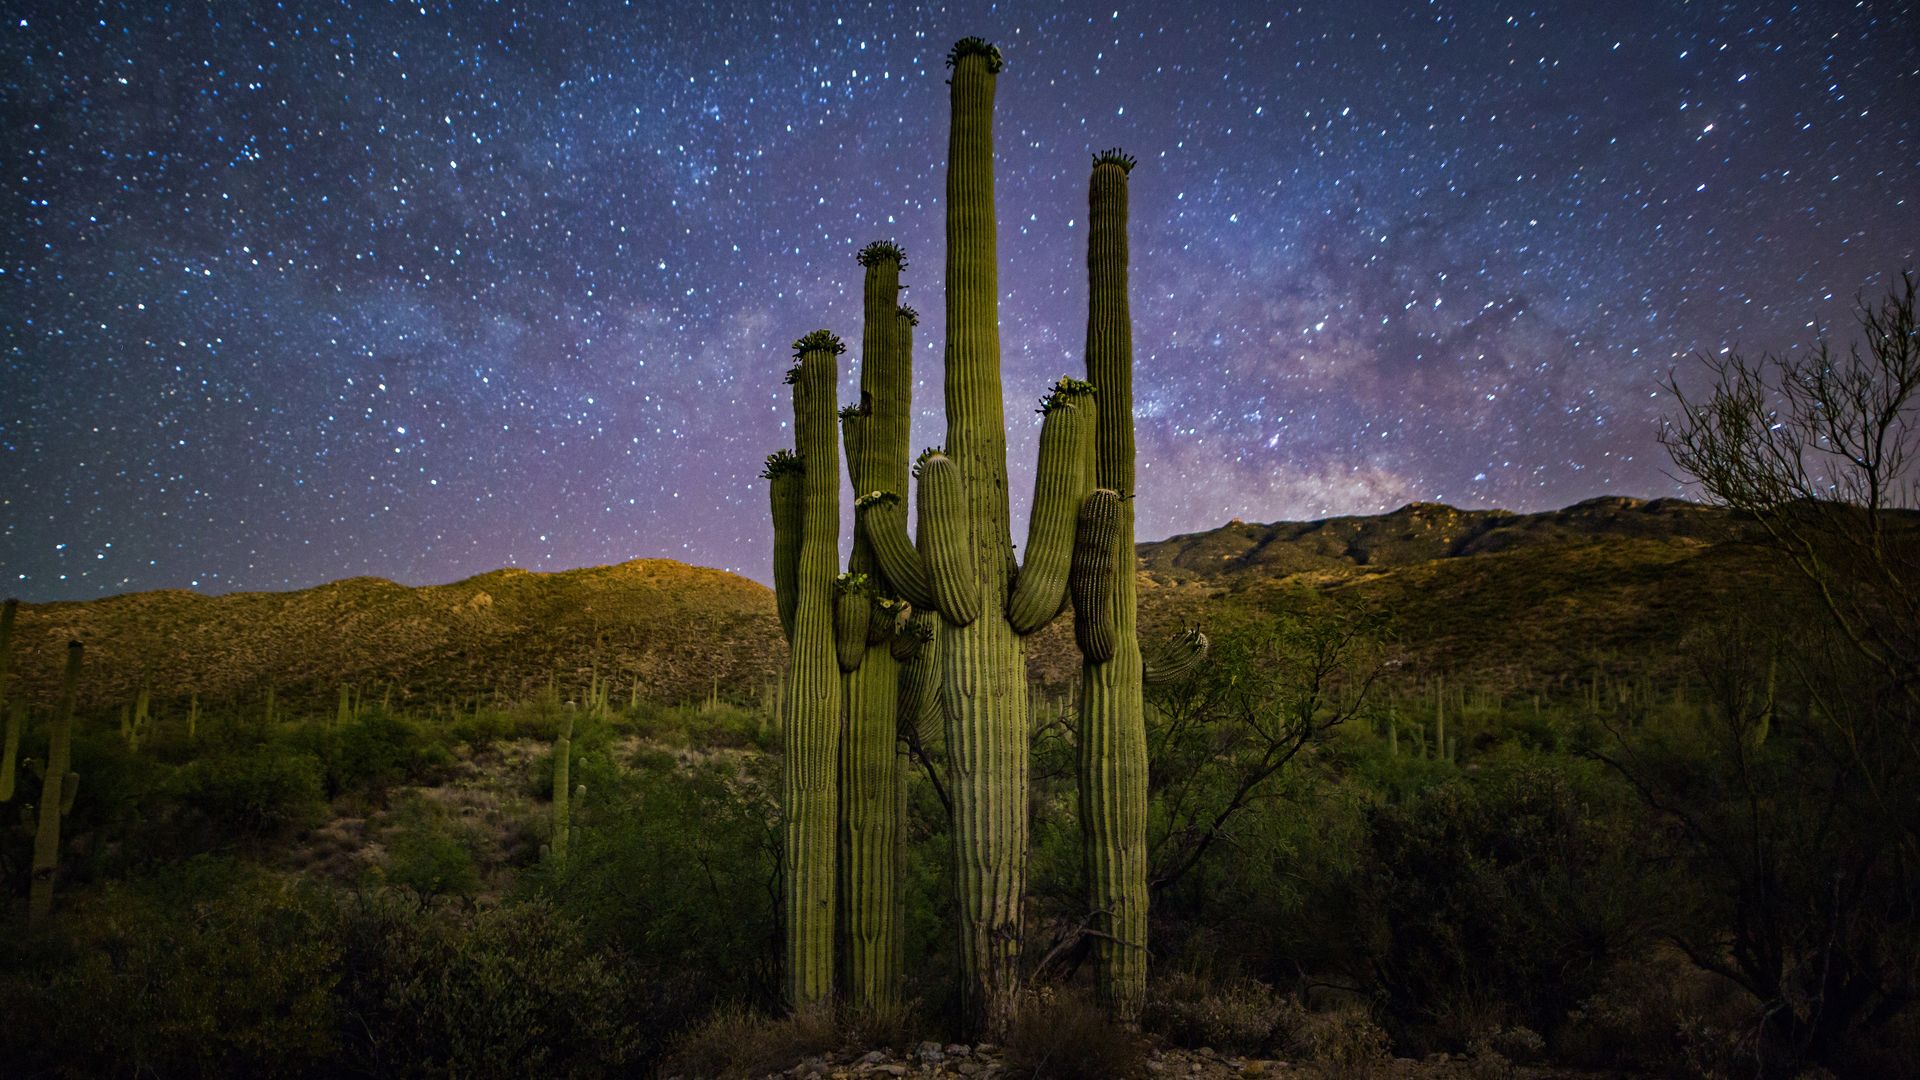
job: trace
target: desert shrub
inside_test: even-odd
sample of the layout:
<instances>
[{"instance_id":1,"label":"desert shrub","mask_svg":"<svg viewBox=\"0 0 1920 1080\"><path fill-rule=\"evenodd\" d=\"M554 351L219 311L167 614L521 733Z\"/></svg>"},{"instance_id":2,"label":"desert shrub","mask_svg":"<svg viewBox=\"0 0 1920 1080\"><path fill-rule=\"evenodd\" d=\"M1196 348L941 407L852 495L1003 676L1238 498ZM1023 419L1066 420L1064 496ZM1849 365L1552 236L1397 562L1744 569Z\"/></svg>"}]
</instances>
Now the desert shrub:
<instances>
[{"instance_id":1,"label":"desert shrub","mask_svg":"<svg viewBox=\"0 0 1920 1080\"><path fill-rule=\"evenodd\" d=\"M1298 1001L1252 979L1236 979L1216 987L1192 975L1174 975L1155 984L1142 1016L1142 1028L1182 1047L1211 1047L1225 1053L1250 1056L1274 1056L1288 1051L1296 1033L1304 1029L1308 1016Z\"/></svg>"},{"instance_id":2,"label":"desert shrub","mask_svg":"<svg viewBox=\"0 0 1920 1080\"><path fill-rule=\"evenodd\" d=\"M283 747L253 746L191 761L173 774L166 789L186 809L201 815L221 832L257 838L272 836L317 822L324 813L320 762L310 755L289 752Z\"/></svg>"},{"instance_id":3,"label":"desert shrub","mask_svg":"<svg viewBox=\"0 0 1920 1080\"><path fill-rule=\"evenodd\" d=\"M387 1076L521 1077L538 1074L596 1076L616 1072L646 1052L645 1034L631 1021L626 979L617 960L588 946L576 925L539 899L469 910L402 903L390 893L368 892L339 907L344 972L339 991L343 1012L356 1020L344 1030L344 1061L359 1073Z\"/></svg>"},{"instance_id":4,"label":"desert shrub","mask_svg":"<svg viewBox=\"0 0 1920 1080\"><path fill-rule=\"evenodd\" d=\"M589 939L619 948L641 973L648 1024L664 1032L684 1029L720 1001L732 999L768 1005L776 1004L777 840L769 791L774 787L770 762L756 761L746 770L715 762L672 771L618 773L610 769L589 772L589 797L576 808L569 858L563 866L543 864L524 879L580 924Z\"/></svg>"},{"instance_id":5,"label":"desert shrub","mask_svg":"<svg viewBox=\"0 0 1920 1080\"><path fill-rule=\"evenodd\" d=\"M322 900L283 878L241 864L203 857L175 864L156 877L107 885L62 907L50 939L0 965L0 1057L9 1076L280 1076L303 1074L335 1052L338 1015L332 995L340 952Z\"/></svg>"},{"instance_id":6,"label":"desert shrub","mask_svg":"<svg viewBox=\"0 0 1920 1080\"><path fill-rule=\"evenodd\" d=\"M1324 1013L1309 1014L1309 1019L1295 1034L1292 1041L1296 1052L1310 1063L1315 1072L1332 1080L1365 1080L1387 1074L1392 1061L1387 1034L1365 1009L1347 1008Z\"/></svg>"},{"instance_id":7,"label":"desert shrub","mask_svg":"<svg viewBox=\"0 0 1920 1080\"><path fill-rule=\"evenodd\" d=\"M1075 995L1057 993L1031 996L1022 1004L1005 1046L1006 1075L1024 1080L1117 1080L1145 1075L1147 1065L1146 1046L1139 1036L1110 1022L1103 1010Z\"/></svg>"},{"instance_id":8,"label":"desert shrub","mask_svg":"<svg viewBox=\"0 0 1920 1080\"><path fill-rule=\"evenodd\" d=\"M1379 807L1370 816L1362 917L1372 920L1375 940L1371 973L1397 1034L1419 1048L1465 1049L1474 1039L1516 1024L1548 1032L1595 990L1610 965L1644 945L1654 927L1662 887L1645 834L1622 792L1588 767L1534 764L1443 783L1402 804Z\"/></svg>"},{"instance_id":9,"label":"desert shrub","mask_svg":"<svg viewBox=\"0 0 1920 1080\"><path fill-rule=\"evenodd\" d=\"M389 844L384 875L389 884L409 890L423 902L442 896L470 898L479 888L479 873L467 842L450 827L444 816L416 802L405 810Z\"/></svg>"},{"instance_id":10,"label":"desert shrub","mask_svg":"<svg viewBox=\"0 0 1920 1080\"><path fill-rule=\"evenodd\" d=\"M780 1018L771 1017L736 1002L721 1006L681 1037L661 1067L662 1075L708 1078L715 1080L744 1080L784 1071L807 1058L828 1053L843 1044L842 1032L831 1010L823 1006L804 1008Z\"/></svg>"},{"instance_id":11,"label":"desert shrub","mask_svg":"<svg viewBox=\"0 0 1920 1080\"><path fill-rule=\"evenodd\" d=\"M330 795L349 790L379 791L399 782L425 780L436 770L450 764L453 756L435 732L397 713L372 708L355 721L339 727L326 736L327 781Z\"/></svg>"}]
</instances>

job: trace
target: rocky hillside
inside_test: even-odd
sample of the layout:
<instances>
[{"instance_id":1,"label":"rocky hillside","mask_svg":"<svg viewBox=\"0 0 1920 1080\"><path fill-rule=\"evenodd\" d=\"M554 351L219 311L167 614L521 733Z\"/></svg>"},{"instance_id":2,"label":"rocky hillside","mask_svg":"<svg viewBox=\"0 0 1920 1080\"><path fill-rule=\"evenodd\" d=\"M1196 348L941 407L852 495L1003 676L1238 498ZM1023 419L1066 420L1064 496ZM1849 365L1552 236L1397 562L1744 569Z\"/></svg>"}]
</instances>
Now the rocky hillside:
<instances>
[{"instance_id":1,"label":"rocky hillside","mask_svg":"<svg viewBox=\"0 0 1920 1080\"><path fill-rule=\"evenodd\" d=\"M1674 499L1646 500L1603 496L1561 510L1521 515L1502 510L1462 510L1436 503L1412 503L1385 515L1338 517L1309 522L1280 522L1262 525L1235 521L1209 532L1183 535L1139 545L1142 568L1162 580L1240 581L1249 578L1272 578L1313 571L1402 567L1429 561L1543 547L1561 547L1627 540L1721 542L1750 536L1751 528L1741 526L1726 511Z\"/></svg>"},{"instance_id":2,"label":"rocky hillside","mask_svg":"<svg viewBox=\"0 0 1920 1080\"><path fill-rule=\"evenodd\" d=\"M85 689L90 702L121 700L144 684L163 700L198 694L205 703L258 698L271 686L282 702L327 703L343 682L376 696L392 691L396 700L433 701L495 690L510 697L524 695L556 673L567 682L595 667L625 692L637 678L642 694L670 701L704 694L714 683L757 686L776 671L784 656L769 589L735 575L665 560L639 561L549 574L506 568L443 586L408 587L378 578L352 578L301 591L207 596L176 589L129 594L87 602L22 605L16 632L20 689L45 706L54 699L64 643L76 639L87 644Z\"/></svg>"},{"instance_id":3,"label":"rocky hillside","mask_svg":"<svg viewBox=\"0 0 1920 1080\"><path fill-rule=\"evenodd\" d=\"M20 689L29 700L52 704L63 643L73 638L88 643L88 704L118 703L145 684L163 701L198 694L204 702L253 700L272 687L284 702L322 707L342 682L409 701L434 701L487 692L521 696L557 673L563 682L583 681L590 667L657 700L689 700L717 685L733 697L752 697L779 670L784 654L768 589L736 575L663 560L638 561L558 573L500 570L452 584L416 588L360 577L296 592L206 596L183 591L136 593L89 602L23 605L18 630ZM1672 648L1701 611L1770 581L1771 565L1745 528L1723 512L1687 503L1612 498L1533 515L1415 503L1385 515L1262 525L1233 522L1219 529L1140 545L1142 621L1149 640L1186 624L1217 624L1227 604L1268 605L1304 589L1374 602L1390 613L1405 665L1520 686L1587 670L1609 654ZM1078 673L1070 628L1064 619L1036 638L1030 651L1036 678L1058 688Z\"/></svg>"}]
</instances>

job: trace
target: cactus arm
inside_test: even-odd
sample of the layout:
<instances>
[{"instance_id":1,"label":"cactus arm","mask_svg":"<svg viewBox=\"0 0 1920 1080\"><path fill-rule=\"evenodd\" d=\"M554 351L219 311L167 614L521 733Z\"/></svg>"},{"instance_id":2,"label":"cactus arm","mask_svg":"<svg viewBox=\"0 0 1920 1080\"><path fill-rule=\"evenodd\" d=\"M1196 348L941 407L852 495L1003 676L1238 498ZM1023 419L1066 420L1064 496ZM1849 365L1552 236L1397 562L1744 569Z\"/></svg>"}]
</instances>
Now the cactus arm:
<instances>
[{"instance_id":1,"label":"cactus arm","mask_svg":"<svg viewBox=\"0 0 1920 1080\"><path fill-rule=\"evenodd\" d=\"M803 473L798 456L783 449L769 456L763 474L770 482L771 511L774 530L774 560L773 571L777 606L783 634L790 646L792 642L795 607L797 603L797 580L802 534L804 499Z\"/></svg>"},{"instance_id":2,"label":"cactus arm","mask_svg":"<svg viewBox=\"0 0 1920 1080\"><path fill-rule=\"evenodd\" d=\"M837 356L844 348L832 335L820 330L795 343L799 362L793 372L796 439L803 472L803 523L798 560L793 644L789 652L784 724L787 742L783 771L784 922L786 929L786 998L795 1007L827 1001L832 997L836 875L837 767L842 716L842 679L835 660L833 587L839 558L839 449L836 419Z\"/></svg>"},{"instance_id":3,"label":"cactus arm","mask_svg":"<svg viewBox=\"0 0 1920 1080\"><path fill-rule=\"evenodd\" d=\"M858 670L864 657L871 614L870 584L866 574L850 572L840 575L835 581L834 610L834 640L838 667L843 674Z\"/></svg>"},{"instance_id":4,"label":"cactus arm","mask_svg":"<svg viewBox=\"0 0 1920 1080\"><path fill-rule=\"evenodd\" d=\"M1113 606L1113 569L1121 499L1110 489L1097 489L1083 501L1078 517L1070 580L1075 617L1076 642L1086 662L1101 663L1113 658L1115 645L1115 632Z\"/></svg>"},{"instance_id":5,"label":"cactus arm","mask_svg":"<svg viewBox=\"0 0 1920 1080\"><path fill-rule=\"evenodd\" d=\"M1060 612L1067 590L1067 577L1073 549L1077 513L1088 492L1086 462L1091 456L1095 416L1075 406L1075 400L1091 396L1083 393L1068 396L1064 379L1042 406L1044 415L1025 558L1008 603L1008 619L1015 633L1025 635L1042 628Z\"/></svg>"},{"instance_id":6,"label":"cactus arm","mask_svg":"<svg viewBox=\"0 0 1920 1080\"><path fill-rule=\"evenodd\" d=\"M877 565L890 587L917 610L934 610L936 606L932 583L922 558L906 530L906 508L900 496L890 491L875 491L862 496L856 502L859 523L870 544Z\"/></svg>"},{"instance_id":7,"label":"cactus arm","mask_svg":"<svg viewBox=\"0 0 1920 1080\"><path fill-rule=\"evenodd\" d=\"M885 646L895 639L904 606L900 600L876 594L871 599L871 609L866 640L867 647Z\"/></svg>"},{"instance_id":8,"label":"cactus arm","mask_svg":"<svg viewBox=\"0 0 1920 1080\"><path fill-rule=\"evenodd\" d=\"M1185 680L1197 669L1208 653L1209 643L1207 636L1196 629L1188 629L1165 644L1152 655L1143 657L1143 681L1145 685L1167 685Z\"/></svg>"},{"instance_id":9,"label":"cactus arm","mask_svg":"<svg viewBox=\"0 0 1920 1080\"><path fill-rule=\"evenodd\" d=\"M969 540L969 504L957 464L945 454L934 454L923 461L919 481L920 541L931 581L936 610L952 625L964 628L980 616L982 590L975 547Z\"/></svg>"}]
</instances>

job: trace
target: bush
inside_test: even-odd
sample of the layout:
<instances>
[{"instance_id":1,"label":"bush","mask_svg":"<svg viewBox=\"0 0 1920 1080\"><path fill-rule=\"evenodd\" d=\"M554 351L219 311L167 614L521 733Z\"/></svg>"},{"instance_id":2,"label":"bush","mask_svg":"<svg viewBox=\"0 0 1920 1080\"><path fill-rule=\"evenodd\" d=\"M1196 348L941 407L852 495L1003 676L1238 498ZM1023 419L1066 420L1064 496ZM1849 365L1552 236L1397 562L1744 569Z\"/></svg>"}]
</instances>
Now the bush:
<instances>
[{"instance_id":1,"label":"bush","mask_svg":"<svg viewBox=\"0 0 1920 1080\"><path fill-rule=\"evenodd\" d=\"M390 894L367 893L340 909L345 971L339 987L343 1010L358 1021L346 1030L345 1062L358 1072L389 1077L456 1076L477 1079L537 1075L598 1076L616 1072L647 1052L642 1031L631 1022L626 976L617 963L587 946L576 925L539 899L468 911L439 906L420 908L395 902Z\"/></svg>"},{"instance_id":2,"label":"bush","mask_svg":"<svg viewBox=\"0 0 1920 1080\"><path fill-rule=\"evenodd\" d=\"M438 896L469 898L479 889L479 874L468 845L450 831L446 822L429 808L415 806L405 814L390 843L385 868L385 877L388 883L411 891L424 902Z\"/></svg>"},{"instance_id":3,"label":"bush","mask_svg":"<svg viewBox=\"0 0 1920 1080\"><path fill-rule=\"evenodd\" d=\"M1516 1024L1546 1032L1561 1024L1576 1004L1592 995L1611 966L1646 945L1663 888L1637 814L1629 811L1618 788L1595 783L1590 770L1532 765L1442 784L1401 805L1378 808L1370 817L1364 904L1380 934L1372 969L1397 1034L1423 1049L1464 1050L1476 1040Z\"/></svg>"},{"instance_id":4,"label":"bush","mask_svg":"<svg viewBox=\"0 0 1920 1080\"><path fill-rule=\"evenodd\" d=\"M1384 1074L1392 1062L1387 1035L1364 1009L1350 1008L1327 1013L1314 1014L1294 1039L1299 1053L1312 1064L1316 1072L1332 1080L1363 1080Z\"/></svg>"},{"instance_id":5,"label":"bush","mask_svg":"<svg viewBox=\"0 0 1920 1080\"><path fill-rule=\"evenodd\" d=\"M350 790L379 791L397 783L427 779L433 771L451 763L452 757L446 746L429 730L397 714L377 709L364 713L360 719L337 728L327 736L328 786L332 794Z\"/></svg>"},{"instance_id":6,"label":"bush","mask_svg":"<svg viewBox=\"0 0 1920 1080\"><path fill-rule=\"evenodd\" d=\"M683 1036L660 1070L663 1075L720 1080L743 1080L781 1072L807 1058L827 1054L843 1044L842 1034L830 1009L824 1006L802 1009L782 1018L771 1018L735 1002L721 1007Z\"/></svg>"},{"instance_id":7,"label":"bush","mask_svg":"<svg viewBox=\"0 0 1920 1080\"><path fill-rule=\"evenodd\" d=\"M1146 1068L1146 1046L1138 1035L1112 1024L1101 1009L1074 995L1050 994L1030 996L1017 1016L1004 1051L1009 1076L1029 1080L1116 1080L1144 1075Z\"/></svg>"},{"instance_id":8,"label":"bush","mask_svg":"<svg viewBox=\"0 0 1920 1080\"><path fill-rule=\"evenodd\" d=\"M341 951L320 898L265 871L203 856L172 866L163 877L109 885L61 910L52 939L38 943L39 951L0 962L0 1055L10 1076L299 1076L333 1054L339 1017L333 993Z\"/></svg>"},{"instance_id":9,"label":"bush","mask_svg":"<svg viewBox=\"0 0 1920 1080\"><path fill-rule=\"evenodd\" d=\"M263 838L317 823L325 813L319 760L278 747L252 747L190 762L171 777L166 790L188 809L205 816L215 827L228 833Z\"/></svg>"},{"instance_id":10,"label":"bush","mask_svg":"<svg viewBox=\"0 0 1920 1080\"><path fill-rule=\"evenodd\" d=\"M569 857L563 866L544 864L525 879L581 924L590 940L618 947L642 973L649 1024L668 1032L687 1028L722 1000L739 1000L771 1007L778 1002L775 889L778 843L768 791L776 784L763 760L746 774L730 765L712 764L673 771L620 774L610 770L590 770L589 798L576 808Z\"/></svg>"},{"instance_id":11,"label":"bush","mask_svg":"<svg viewBox=\"0 0 1920 1080\"><path fill-rule=\"evenodd\" d=\"M1192 975L1176 975L1159 982L1142 1013L1143 1028L1185 1048L1210 1047L1227 1054L1268 1057L1289 1052L1297 1033L1305 1029L1308 1014L1298 1001L1251 979L1237 979L1217 988Z\"/></svg>"}]
</instances>

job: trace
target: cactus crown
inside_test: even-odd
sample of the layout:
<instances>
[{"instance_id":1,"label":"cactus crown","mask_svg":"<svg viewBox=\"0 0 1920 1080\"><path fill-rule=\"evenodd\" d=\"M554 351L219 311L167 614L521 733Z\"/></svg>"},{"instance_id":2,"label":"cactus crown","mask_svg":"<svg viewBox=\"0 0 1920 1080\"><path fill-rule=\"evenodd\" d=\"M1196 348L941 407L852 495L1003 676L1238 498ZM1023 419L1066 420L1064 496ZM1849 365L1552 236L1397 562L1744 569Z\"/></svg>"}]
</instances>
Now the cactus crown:
<instances>
[{"instance_id":1,"label":"cactus crown","mask_svg":"<svg viewBox=\"0 0 1920 1080\"><path fill-rule=\"evenodd\" d=\"M902 500L900 495L890 491L872 491L856 498L856 509L863 509L872 505L892 505L897 504Z\"/></svg>"},{"instance_id":2,"label":"cactus crown","mask_svg":"<svg viewBox=\"0 0 1920 1080\"><path fill-rule=\"evenodd\" d=\"M936 447L925 448L916 458L911 470L913 478L918 478L925 463L929 458L938 455L944 455L945 451L943 447Z\"/></svg>"},{"instance_id":3,"label":"cactus crown","mask_svg":"<svg viewBox=\"0 0 1920 1080\"><path fill-rule=\"evenodd\" d=\"M898 264L899 268L906 269L908 264L904 250L892 240L879 240L868 244L857 253L857 260L862 267L871 266L883 260L890 259Z\"/></svg>"},{"instance_id":4,"label":"cactus crown","mask_svg":"<svg viewBox=\"0 0 1920 1080\"><path fill-rule=\"evenodd\" d=\"M850 404L841 407L838 412L839 418L843 420L854 418L865 418L872 415L872 410L870 400L865 394L859 404Z\"/></svg>"},{"instance_id":5,"label":"cactus crown","mask_svg":"<svg viewBox=\"0 0 1920 1080\"><path fill-rule=\"evenodd\" d=\"M1097 168L1102 165L1110 164L1119 166L1123 172L1129 174L1138 161L1134 157L1124 152L1119 147L1113 147L1093 155L1093 167Z\"/></svg>"},{"instance_id":6,"label":"cactus crown","mask_svg":"<svg viewBox=\"0 0 1920 1080\"><path fill-rule=\"evenodd\" d=\"M1097 390L1092 383L1064 375L1053 384L1047 395L1042 398L1037 411L1043 415L1056 409L1073 404L1073 399L1094 394Z\"/></svg>"},{"instance_id":7,"label":"cactus crown","mask_svg":"<svg viewBox=\"0 0 1920 1080\"><path fill-rule=\"evenodd\" d=\"M905 602L897 598L881 595L874 598L874 604L883 611L892 614L896 614L905 606Z\"/></svg>"},{"instance_id":8,"label":"cactus crown","mask_svg":"<svg viewBox=\"0 0 1920 1080\"><path fill-rule=\"evenodd\" d=\"M977 55L984 56L988 73L997 74L1004 68L1004 58L998 49L984 39L976 36L970 36L961 39L954 44L950 50L946 61L948 67L957 67L960 61L968 56Z\"/></svg>"},{"instance_id":9,"label":"cactus crown","mask_svg":"<svg viewBox=\"0 0 1920 1080\"><path fill-rule=\"evenodd\" d=\"M825 350L837 356L845 351L845 345L837 335L826 329L818 329L803 336L793 343L794 356L797 358L809 351Z\"/></svg>"},{"instance_id":10,"label":"cactus crown","mask_svg":"<svg viewBox=\"0 0 1920 1080\"><path fill-rule=\"evenodd\" d=\"M781 449L767 456L762 474L764 478L772 480L784 475L797 475L804 472L804 466L798 455L791 450Z\"/></svg>"},{"instance_id":11,"label":"cactus crown","mask_svg":"<svg viewBox=\"0 0 1920 1080\"><path fill-rule=\"evenodd\" d=\"M907 319L910 325L917 327L920 321L920 316L916 309L906 305L900 305L897 310L899 315Z\"/></svg>"},{"instance_id":12,"label":"cactus crown","mask_svg":"<svg viewBox=\"0 0 1920 1080\"><path fill-rule=\"evenodd\" d=\"M869 595L872 590L872 582L866 573L850 572L841 574L834 580L834 590L841 595Z\"/></svg>"}]
</instances>

